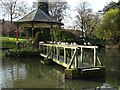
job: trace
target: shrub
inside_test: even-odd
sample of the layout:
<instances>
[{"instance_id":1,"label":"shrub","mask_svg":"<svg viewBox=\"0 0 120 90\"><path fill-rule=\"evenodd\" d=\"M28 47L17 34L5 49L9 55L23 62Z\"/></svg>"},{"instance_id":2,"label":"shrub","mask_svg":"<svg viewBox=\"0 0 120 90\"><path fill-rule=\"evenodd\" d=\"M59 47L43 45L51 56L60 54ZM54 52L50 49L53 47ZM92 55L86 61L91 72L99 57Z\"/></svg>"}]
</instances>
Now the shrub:
<instances>
[{"instance_id":1,"label":"shrub","mask_svg":"<svg viewBox=\"0 0 120 90\"><path fill-rule=\"evenodd\" d=\"M75 40L75 38L74 34L66 30L61 30L57 32L56 35L57 41L60 41L71 42Z\"/></svg>"},{"instance_id":2,"label":"shrub","mask_svg":"<svg viewBox=\"0 0 120 90\"><path fill-rule=\"evenodd\" d=\"M34 41L35 47L39 48L37 47L39 47L39 43L41 40L41 33L39 32L37 32L35 36L35 43Z\"/></svg>"},{"instance_id":3,"label":"shrub","mask_svg":"<svg viewBox=\"0 0 120 90\"><path fill-rule=\"evenodd\" d=\"M7 57L11 57L24 58L29 58L40 57L40 55L39 50L27 49L9 49L11 50L6 50L5 53L6 58Z\"/></svg>"}]
</instances>

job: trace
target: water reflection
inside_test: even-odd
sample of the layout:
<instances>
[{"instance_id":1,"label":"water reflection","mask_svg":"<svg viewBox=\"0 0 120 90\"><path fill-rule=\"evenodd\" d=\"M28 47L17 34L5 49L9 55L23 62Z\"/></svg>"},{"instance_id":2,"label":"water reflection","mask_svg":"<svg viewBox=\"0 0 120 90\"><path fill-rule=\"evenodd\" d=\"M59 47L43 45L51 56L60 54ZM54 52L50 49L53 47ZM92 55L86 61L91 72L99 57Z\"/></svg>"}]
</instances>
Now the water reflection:
<instances>
[{"instance_id":1,"label":"water reflection","mask_svg":"<svg viewBox=\"0 0 120 90\"><path fill-rule=\"evenodd\" d=\"M53 68L53 66L45 66L41 64L39 59L34 60L32 59L23 59L3 58L2 66L3 64L2 73L2 87L7 88L7 87L12 88L12 87L17 88L17 87L26 88L31 88L29 87L34 88L34 87L37 88L45 88L45 87L49 88L64 87L61 85L65 85L63 84L65 79L64 80L64 76L63 71L60 71L56 69L58 68Z\"/></svg>"},{"instance_id":2,"label":"water reflection","mask_svg":"<svg viewBox=\"0 0 120 90\"><path fill-rule=\"evenodd\" d=\"M102 61L103 63L106 67L106 80L104 81L100 81L98 77L98 80L92 80L94 79L86 80L82 79L76 80L71 80L65 79L64 71L63 68L59 67L55 65L45 65L41 64L41 60L39 59L28 59L18 58L20 59L14 58L7 58L3 57L2 60L2 67L0 70L0 78L0 82L1 86L0 87L9 88L73 88L80 89L84 88L91 89L91 90L94 88L99 87L103 85L103 83L107 82L114 87L118 86L120 81L119 78L120 78L119 71L120 73L119 66L120 66L119 63L120 63L119 59L120 57L119 52L116 52L116 53L112 51L112 52L106 51L108 52L99 52L98 55ZM86 55L88 55L87 53Z\"/></svg>"},{"instance_id":3,"label":"water reflection","mask_svg":"<svg viewBox=\"0 0 120 90\"><path fill-rule=\"evenodd\" d=\"M106 81L112 85L113 86L119 86L120 84L119 85L120 79L119 80L120 76L120 64L119 66L120 62L120 52L117 50L111 50L110 49L106 50L106 53L104 54L104 58L103 59L105 60L104 63L106 67Z\"/></svg>"},{"instance_id":4,"label":"water reflection","mask_svg":"<svg viewBox=\"0 0 120 90\"><path fill-rule=\"evenodd\" d=\"M24 79L25 79L27 71L26 72L26 67L24 63L18 63L17 61L13 61L13 59L5 58L3 58L2 63L2 84L4 88L12 88L13 86L13 82L17 80Z\"/></svg>"}]
</instances>

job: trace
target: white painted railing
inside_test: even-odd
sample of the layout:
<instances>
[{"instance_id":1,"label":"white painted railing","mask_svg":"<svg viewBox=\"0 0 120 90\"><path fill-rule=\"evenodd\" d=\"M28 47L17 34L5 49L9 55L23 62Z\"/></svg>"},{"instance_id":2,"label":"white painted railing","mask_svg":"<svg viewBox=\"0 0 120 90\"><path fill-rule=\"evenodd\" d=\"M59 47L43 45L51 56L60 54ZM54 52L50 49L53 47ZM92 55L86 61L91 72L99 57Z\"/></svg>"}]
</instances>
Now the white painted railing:
<instances>
[{"instance_id":1,"label":"white painted railing","mask_svg":"<svg viewBox=\"0 0 120 90\"><path fill-rule=\"evenodd\" d=\"M49 57L53 59L54 55L56 55L56 59L54 60L57 64L58 61L61 62L59 61L60 53L61 48L63 51L63 62L59 64L62 64L64 67L69 68L73 67L73 61L74 63L74 68L78 68L78 58L79 54L78 56L78 51L81 50L80 57L82 58L80 59L82 64L83 60L83 49L87 48L92 49L93 49L94 57L93 55L94 61L93 65L96 66L98 61L99 66L101 66L102 65L99 59L96 54L96 48L97 50L98 46L86 46L74 44L67 44L69 43L65 44L67 43L59 44L51 44L39 43L39 47L41 54L46 55L46 58L50 58ZM71 50L71 58L68 64L67 61L67 51L68 49Z\"/></svg>"}]
</instances>

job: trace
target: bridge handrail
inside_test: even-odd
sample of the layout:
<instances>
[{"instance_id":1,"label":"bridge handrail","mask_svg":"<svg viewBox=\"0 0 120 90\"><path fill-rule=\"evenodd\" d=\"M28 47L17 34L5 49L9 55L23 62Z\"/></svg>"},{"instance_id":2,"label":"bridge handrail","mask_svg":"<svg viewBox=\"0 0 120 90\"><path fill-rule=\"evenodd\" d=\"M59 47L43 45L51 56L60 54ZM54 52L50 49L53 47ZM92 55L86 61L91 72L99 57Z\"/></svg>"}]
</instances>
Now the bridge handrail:
<instances>
[{"instance_id":1,"label":"bridge handrail","mask_svg":"<svg viewBox=\"0 0 120 90\"><path fill-rule=\"evenodd\" d=\"M79 48L98 48L98 46L88 46L80 45L76 45L66 44L68 45L64 44L40 44L38 45L51 46L57 47L70 48L74 48L72 49Z\"/></svg>"}]
</instances>

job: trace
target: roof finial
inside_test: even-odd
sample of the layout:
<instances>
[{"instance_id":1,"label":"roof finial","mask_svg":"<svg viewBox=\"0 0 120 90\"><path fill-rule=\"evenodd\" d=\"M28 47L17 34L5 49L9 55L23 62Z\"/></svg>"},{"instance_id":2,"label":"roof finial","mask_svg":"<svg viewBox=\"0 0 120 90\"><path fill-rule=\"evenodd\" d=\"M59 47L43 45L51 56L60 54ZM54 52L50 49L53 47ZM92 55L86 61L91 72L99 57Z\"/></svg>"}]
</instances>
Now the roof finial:
<instances>
[{"instance_id":1,"label":"roof finial","mask_svg":"<svg viewBox=\"0 0 120 90\"><path fill-rule=\"evenodd\" d=\"M45 12L45 13L49 15L48 10L48 0L38 0L37 5L38 5L38 9L40 9Z\"/></svg>"}]
</instances>

